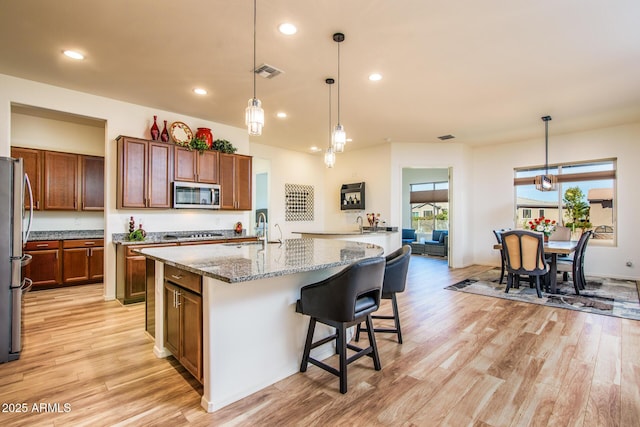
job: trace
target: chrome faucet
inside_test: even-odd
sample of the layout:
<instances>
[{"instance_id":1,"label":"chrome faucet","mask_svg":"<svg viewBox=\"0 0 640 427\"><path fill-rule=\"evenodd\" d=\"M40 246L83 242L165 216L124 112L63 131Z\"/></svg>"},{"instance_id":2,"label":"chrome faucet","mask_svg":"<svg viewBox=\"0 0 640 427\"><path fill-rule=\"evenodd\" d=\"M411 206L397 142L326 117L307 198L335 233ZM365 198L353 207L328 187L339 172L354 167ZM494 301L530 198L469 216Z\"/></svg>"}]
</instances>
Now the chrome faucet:
<instances>
[{"instance_id":1,"label":"chrome faucet","mask_svg":"<svg viewBox=\"0 0 640 427\"><path fill-rule=\"evenodd\" d=\"M363 220L362 216L357 216L356 221L359 225L359 232L362 233L363 231Z\"/></svg>"},{"instance_id":2,"label":"chrome faucet","mask_svg":"<svg viewBox=\"0 0 640 427\"><path fill-rule=\"evenodd\" d=\"M258 239L263 241L264 244L268 243L267 242L267 225L266 216L263 211L258 214L258 216L257 229L260 230L260 225L262 222L264 229L263 227L261 236L258 236Z\"/></svg>"}]
</instances>

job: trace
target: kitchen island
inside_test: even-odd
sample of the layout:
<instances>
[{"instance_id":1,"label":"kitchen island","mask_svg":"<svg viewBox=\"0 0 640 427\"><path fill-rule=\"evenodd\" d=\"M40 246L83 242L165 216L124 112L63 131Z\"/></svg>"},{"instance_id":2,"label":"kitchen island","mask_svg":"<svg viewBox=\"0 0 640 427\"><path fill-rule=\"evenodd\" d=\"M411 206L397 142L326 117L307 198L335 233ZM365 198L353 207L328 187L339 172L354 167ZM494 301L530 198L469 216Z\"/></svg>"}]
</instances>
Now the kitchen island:
<instances>
[{"instance_id":1,"label":"kitchen island","mask_svg":"<svg viewBox=\"0 0 640 427\"><path fill-rule=\"evenodd\" d=\"M139 253L155 262L155 275L152 282L155 286L155 339L154 352L159 358L174 354L166 348L165 320L168 298L167 290L165 267L177 278L176 269L201 277L202 361L203 396L200 403L209 413L298 372L309 318L295 312L295 305L302 286L325 279L358 260L383 255L383 249L379 246L365 243L318 239L288 239L280 243L250 242L138 249ZM331 342L314 350L316 358L324 359L335 353ZM316 327L317 336L328 336L333 329Z\"/></svg>"}]
</instances>

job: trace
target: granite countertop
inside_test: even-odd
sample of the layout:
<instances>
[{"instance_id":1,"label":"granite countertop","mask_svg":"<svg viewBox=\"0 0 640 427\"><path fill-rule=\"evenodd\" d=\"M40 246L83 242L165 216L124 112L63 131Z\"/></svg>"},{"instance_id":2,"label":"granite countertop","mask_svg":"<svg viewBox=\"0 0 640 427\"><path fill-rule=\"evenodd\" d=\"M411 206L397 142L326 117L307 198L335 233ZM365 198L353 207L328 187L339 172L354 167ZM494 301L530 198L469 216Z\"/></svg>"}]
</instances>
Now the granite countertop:
<instances>
[{"instance_id":1,"label":"granite countertop","mask_svg":"<svg viewBox=\"0 0 640 427\"><path fill-rule=\"evenodd\" d=\"M235 283L286 275L348 265L360 259L382 256L384 248L368 243L321 239L286 239L281 243L275 242L271 243L253 242L217 244L190 246L177 246L154 248L147 248L135 250L149 258L204 276L230 283Z\"/></svg>"},{"instance_id":2,"label":"granite countertop","mask_svg":"<svg viewBox=\"0 0 640 427\"><path fill-rule=\"evenodd\" d=\"M242 234L237 234L232 230L197 230L195 231L163 232L148 232L144 241L132 241L128 240L128 233L113 233L112 236L113 243L121 245L155 244L166 243L201 241L227 240L236 239L254 238L257 236L247 235L244 230Z\"/></svg>"},{"instance_id":3,"label":"granite countertop","mask_svg":"<svg viewBox=\"0 0 640 427\"><path fill-rule=\"evenodd\" d=\"M85 239L104 239L104 230L61 230L59 231L31 231L28 240L31 241L60 240Z\"/></svg>"},{"instance_id":4,"label":"granite countertop","mask_svg":"<svg viewBox=\"0 0 640 427\"><path fill-rule=\"evenodd\" d=\"M339 230L317 231L295 231L291 233L298 234L304 234L327 235L361 235L382 234L386 234L398 232L397 227L389 227L372 229L371 227L363 227L363 233L358 230Z\"/></svg>"}]
</instances>

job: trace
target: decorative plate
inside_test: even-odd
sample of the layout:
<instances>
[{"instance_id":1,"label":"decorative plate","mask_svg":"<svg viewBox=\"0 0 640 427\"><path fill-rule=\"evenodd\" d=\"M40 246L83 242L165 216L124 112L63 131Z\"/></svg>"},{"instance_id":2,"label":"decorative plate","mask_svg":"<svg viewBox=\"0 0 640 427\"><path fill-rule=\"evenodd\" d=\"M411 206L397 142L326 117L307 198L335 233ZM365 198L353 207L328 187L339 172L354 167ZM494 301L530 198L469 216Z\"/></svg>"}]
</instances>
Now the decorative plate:
<instances>
[{"instance_id":1,"label":"decorative plate","mask_svg":"<svg viewBox=\"0 0 640 427\"><path fill-rule=\"evenodd\" d=\"M173 140L178 144L182 145L190 143L193 138L193 134L191 129L183 122L173 122L170 127L170 134Z\"/></svg>"}]
</instances>

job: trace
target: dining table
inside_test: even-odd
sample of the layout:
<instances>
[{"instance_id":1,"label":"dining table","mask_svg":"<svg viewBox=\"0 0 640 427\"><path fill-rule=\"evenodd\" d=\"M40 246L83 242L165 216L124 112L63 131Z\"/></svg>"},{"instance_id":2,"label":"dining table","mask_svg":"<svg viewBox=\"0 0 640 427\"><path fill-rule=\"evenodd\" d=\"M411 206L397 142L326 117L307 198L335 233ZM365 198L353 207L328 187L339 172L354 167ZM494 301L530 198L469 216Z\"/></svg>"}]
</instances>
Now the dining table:
<instances>
[{"instance_id":1,"label":"dining table","mask_svg":"<svg viewBox=\"0 0 640 427\"><path fill-rule=\"evenodd\" d=\"M575 251L579 242L572 240L570 241L552 241L544 242L544 253L550 255L549 284L549 292L553 294L557 293L557 261L558 255L568 255ZM502 244L494 244L493 249L502 250Z\"/></svg>"}]
</instances>

